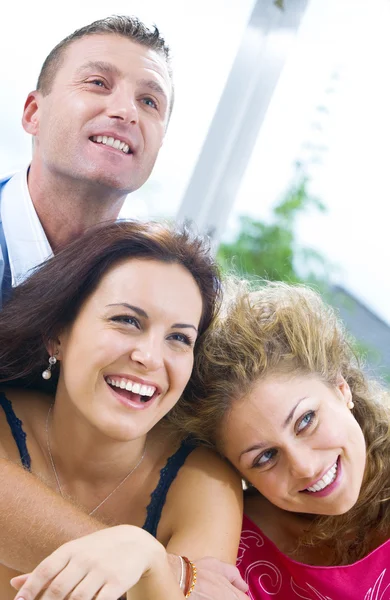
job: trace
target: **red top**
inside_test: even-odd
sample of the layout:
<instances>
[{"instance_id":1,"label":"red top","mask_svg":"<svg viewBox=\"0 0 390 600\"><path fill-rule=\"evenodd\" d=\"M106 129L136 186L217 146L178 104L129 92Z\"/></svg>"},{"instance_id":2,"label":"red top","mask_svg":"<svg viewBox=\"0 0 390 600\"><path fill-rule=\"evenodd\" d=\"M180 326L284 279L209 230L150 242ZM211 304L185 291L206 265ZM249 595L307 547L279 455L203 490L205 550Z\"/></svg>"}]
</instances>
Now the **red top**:
<instances>
[{"instance_id":1,"label":"red top","mask_svg":"<svg viewBox=\"0 0 390 600\"><path fill-rule=\"evenodd\" d=\"M249 586L248 596L253 600L390 600L390 539L361 560L350 565L328 567L307 565L295 561L283 554L248 517L244 516L243 525L237 563L240 573Z\"/></svg>"}]
</instances>

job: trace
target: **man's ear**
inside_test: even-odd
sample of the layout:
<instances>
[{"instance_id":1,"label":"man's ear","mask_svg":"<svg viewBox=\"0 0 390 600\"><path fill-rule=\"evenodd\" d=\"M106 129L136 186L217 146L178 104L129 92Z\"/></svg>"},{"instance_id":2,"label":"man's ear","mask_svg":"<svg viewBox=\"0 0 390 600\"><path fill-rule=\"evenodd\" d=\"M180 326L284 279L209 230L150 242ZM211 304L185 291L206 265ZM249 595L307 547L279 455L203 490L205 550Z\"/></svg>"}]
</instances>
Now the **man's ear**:
<instances>
[{"instance_id":1,"label":"man's ear","mask_svg":"<svg viewBox=\"0 0 390 600\"><path fill-rule=\"evenodd\" d=\"M40 103L42 96L39 91L30 92L26 100L24 107L22 119L22 124L25 131L31 135L36 136L39 130L39 109Z\"/></svg>"}]
</instances>

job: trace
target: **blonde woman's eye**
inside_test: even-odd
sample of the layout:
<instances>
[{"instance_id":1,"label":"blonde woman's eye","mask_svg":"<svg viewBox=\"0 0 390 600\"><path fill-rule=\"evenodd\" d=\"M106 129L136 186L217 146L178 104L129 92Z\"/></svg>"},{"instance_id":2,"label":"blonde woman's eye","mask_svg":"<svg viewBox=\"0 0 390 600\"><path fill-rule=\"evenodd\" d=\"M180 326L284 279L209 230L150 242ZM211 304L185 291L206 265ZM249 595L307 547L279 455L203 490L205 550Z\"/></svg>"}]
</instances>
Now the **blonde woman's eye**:
<instances>
[{"instance_id":1,"label":"blonde woman's eye","mask_svg":"<svg viewBox=\"0 0 390 600\"><path fill-rule=\"evenodd\" d=\"M259 456L257 457L256 458L253 463L253 467L261 467L270 464L275 457L277 453L277 449L269 449L265 451Z\"/></svg>"},{"instance_id":2,"label":"blonde woman's eye","mask_svg":"<svg viewBox=\"0 0 390 600\"><path fill-rule=\"evenodd\" d=\"M314 411L309 411L297 422L296 431L298 433L308 428L314 422L316 414Z\"/></svg>"}]
</instances>

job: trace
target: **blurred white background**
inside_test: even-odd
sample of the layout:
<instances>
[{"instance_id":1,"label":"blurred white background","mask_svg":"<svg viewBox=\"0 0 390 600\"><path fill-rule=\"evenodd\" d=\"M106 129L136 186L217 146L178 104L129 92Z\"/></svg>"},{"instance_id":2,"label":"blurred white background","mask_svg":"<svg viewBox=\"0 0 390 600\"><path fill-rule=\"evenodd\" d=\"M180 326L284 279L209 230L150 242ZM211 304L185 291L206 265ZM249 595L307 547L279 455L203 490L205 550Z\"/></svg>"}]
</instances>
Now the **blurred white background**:
<instances>
[{"instance_id":1,"label":"blurred white background","mask_svg":"<svg viewBox=\"0 0 390 600\"><path fill-rule=\"evenodd\" d=\"M299 221L299 240L320 250L339 267L339 278L345 286L390 325L390 280L387 273L390 256L388 233L390 186L388 171L390 128L390 92L388 58L390 54L390 0L310 0L309 4L273 96L231 215L226 234L233 230L238 215L244 213L261 218L266 217L272 205L288 188L294 175L294 164L298 160L304 163L311 180L311 190L329 207L326 215L309 214ZM177 0L109 0L57 3L37 0L33 3L7 0L1 10L0 63L1 83L0 106L0 173L28 163L31 151L31 142L19 123L28 91L34 88L41 64L54 45L73 30L94 20L112 14L135 14L148 23L157 23L172 49L176 96L176 104L165 142L153 174L148 183L128 200L124 214L140 216L175 215L191 176L253 8L254 0L199 0L192 2Z\"/></svg>"}]
</instances>

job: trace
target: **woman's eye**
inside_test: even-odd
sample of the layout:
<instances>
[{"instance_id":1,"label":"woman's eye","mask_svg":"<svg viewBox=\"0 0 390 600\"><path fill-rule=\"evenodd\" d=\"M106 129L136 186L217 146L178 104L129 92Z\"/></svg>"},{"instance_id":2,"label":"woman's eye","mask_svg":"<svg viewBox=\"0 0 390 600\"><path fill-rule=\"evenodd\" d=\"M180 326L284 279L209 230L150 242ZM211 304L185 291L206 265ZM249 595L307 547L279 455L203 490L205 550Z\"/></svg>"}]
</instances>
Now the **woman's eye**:
<instances>
[{"instance_id":1,"label":"woman's eye","mask_svg":"<svg viewBox=\"0 0 390 600\"><path fill-rule=\"evenodd\" d=\"M253 464L254 467L259 467L264 466L270 463L275 457L277 453L278 452L274 449L269 449L264 452L258 457L255 460Z\"/></svg>"},{"instance_id":2,"label":"woman's eye","mask_svg":"<svg viewBox=\"0 0 390 600\"><path fill-rule=\"evenodd\" d=\"M117 315L119 316L112 317L112 321L125 324L134 326L140 329L140 325L138 320L135 317L127 315Z\"/></svg>"},{"instance_id":3,"label":"woman's eye","mask_svg":"<svg viewBox=\"0 0 390 600\"><path fill-rule=\"evenodd\" d=\"M174 341L177 341L188 346L193 346L193 342L192 341L186 334L180 333L171 333L168 339L170 339Z\"/></svg>"},{"instance_id":4,"label":"woman's eye","mask_svg":"<svg viewBox=\"0 0 390 600\"><path fill-rule=\"evenodd\" d=\"M309 411L297 422L296 431L298 433L304 430L311 425L314 421L316 414L314 411Z\"/></svg>"}]
</instances>

